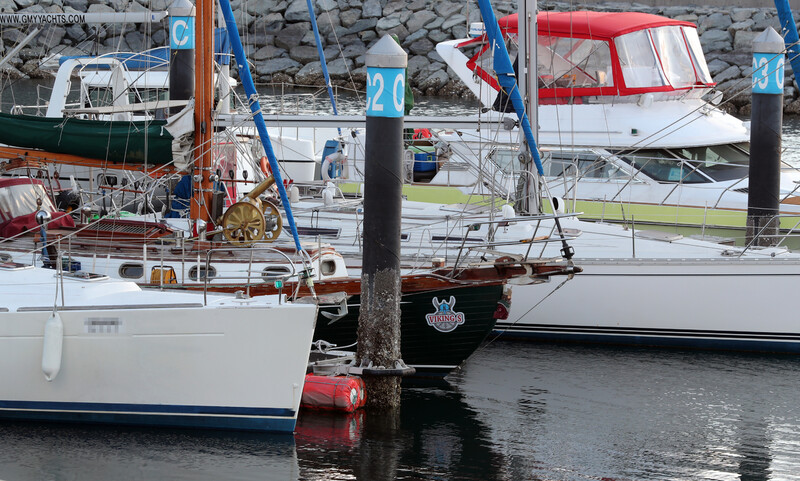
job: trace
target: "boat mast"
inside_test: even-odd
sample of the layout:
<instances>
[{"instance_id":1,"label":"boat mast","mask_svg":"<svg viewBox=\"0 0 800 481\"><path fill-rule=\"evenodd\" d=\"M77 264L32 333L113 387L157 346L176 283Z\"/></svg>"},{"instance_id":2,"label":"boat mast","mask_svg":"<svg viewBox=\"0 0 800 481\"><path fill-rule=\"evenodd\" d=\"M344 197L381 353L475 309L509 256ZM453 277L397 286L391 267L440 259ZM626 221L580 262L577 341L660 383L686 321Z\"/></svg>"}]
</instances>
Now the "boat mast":
<instances>
[{"instance_id":1,"label":"boat mast","mask_svg":"<svg viewBox=\"0 0 800 481\"><path fill-rule=\"evenodd\" d=\"M210 221L211 201L213 192L211 175L213 167L212 150L213 121L212 117L214 88L213 81L214 60L213 56L214 50L213 40L214 22L214 0L196 0L197 22L195 64L195 108L194 106L195 136L194 144L195 152L194 196L190 209L190 215L193 220Z\"/></svg>"},{"instance_id":2,"label":"boat mast","mask_svg":"<svg viewBox=\"0 0 800 481\"><path fill-rule=\"evenodd\" d=\"M320 37L315 12L313 6L312 0L307 0L307 6L309 13L312 27L314 35L325 83L334 114L336 116L338 116L338 112L335 97L333 93L332 87L324 53L324 51ZM341 128L338 128L339 135L341 135Z\"/></svg>"},{"instance_id":3,"label":"boat mast","mask_svg":"<svg viewBox=\"0 0 800 481\"><path fill-rule=\"evenodd\" d=\"M537 53L538 35L536 18L538 11L537 0L519 0L517 25L518 31L518 50L517 61L518 65L517 82L531 126L534 141L538 144L538 90ZM539 177L534 170L535 164L527 161L524 165L522 184L522 195L518 202L518 211L525 213L540 213L540 208L537 181ZM527 140L523 137L521 144L522 153L529 149Z\"/></svg>"}]
</instances>

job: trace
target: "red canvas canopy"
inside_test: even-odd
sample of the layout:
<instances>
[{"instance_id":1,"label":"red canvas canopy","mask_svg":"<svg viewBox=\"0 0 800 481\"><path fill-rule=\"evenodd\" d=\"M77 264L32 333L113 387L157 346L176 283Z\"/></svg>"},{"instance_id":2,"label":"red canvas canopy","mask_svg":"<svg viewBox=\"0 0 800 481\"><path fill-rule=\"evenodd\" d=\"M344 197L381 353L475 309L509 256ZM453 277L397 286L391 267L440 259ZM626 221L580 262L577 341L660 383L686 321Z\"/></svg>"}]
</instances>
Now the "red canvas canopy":
<instances>
[{"instance_id":1,"label":"red canvas canopy","mask_svg":"<svg viewBox=\"0 0 800 481\"><path fill-rule=\"evenodd\" d=\"M696 28L692 23L640 12L611 12L578 11L574 12L540 12L537 17L539 35L553 35L586 38L610 39L633 31L663 26L675 25ZM511 33L517 33L518 29L517 25L518 19L517 14L512 14L498 20L501 29Z\"/></svg>"},{"instance_id":2,"label":"red canvas canopy","mask_svg":"<svg viewBox=\"0 0 800 481\"><path fill-rule=\"evenodd\" d=\"M646 13L577 11L573 12L540 12L537 17L539 60L538 72L540 103L581 103L587 96L627 96L651 92L658 93L682 92L694 88L709 88L715 85L707 70L694 24ZM480 64L480 58L488 49L486 34L460 43L458 48L474 45L482 46L467 62L467 68L498 91L499 87L489 67ZM501 30L506 38L513 38L518 34L517 13L498 20Z\"/></svg>"}]
</instances>

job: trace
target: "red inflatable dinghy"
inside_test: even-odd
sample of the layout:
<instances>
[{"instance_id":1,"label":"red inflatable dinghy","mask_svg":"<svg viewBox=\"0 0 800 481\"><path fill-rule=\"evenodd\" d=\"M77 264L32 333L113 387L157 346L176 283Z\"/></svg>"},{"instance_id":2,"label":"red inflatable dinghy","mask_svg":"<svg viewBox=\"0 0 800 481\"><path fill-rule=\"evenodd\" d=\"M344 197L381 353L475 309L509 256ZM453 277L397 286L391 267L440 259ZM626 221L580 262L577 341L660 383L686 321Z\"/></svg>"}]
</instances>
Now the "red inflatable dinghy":
<instances>
[{"instance_id":1,"label":"red inflatable dinghy","mask_svg":"<svg viewBox=\"0 0 800 481\"><path fill-rule=\"evenodd\" d=\"M309 409L328 410L347 412L352 412L365 405L366 395L365 386L362 378L349 376L329 376L317 375L309 373L306 377L301 402L301 406Z\"/></svg>"}]
</instances>

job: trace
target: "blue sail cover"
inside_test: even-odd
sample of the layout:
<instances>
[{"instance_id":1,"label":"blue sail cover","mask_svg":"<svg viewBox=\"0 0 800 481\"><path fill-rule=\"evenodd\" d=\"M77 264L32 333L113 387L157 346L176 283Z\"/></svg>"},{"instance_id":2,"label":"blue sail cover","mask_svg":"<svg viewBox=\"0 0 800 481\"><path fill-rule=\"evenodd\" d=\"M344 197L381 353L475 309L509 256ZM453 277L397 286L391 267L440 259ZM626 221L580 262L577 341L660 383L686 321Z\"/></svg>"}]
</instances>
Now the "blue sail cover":
<instances>
[{"instance_id":1,"label":"blue sail cover","mask_svg":"<svg viewBox=\"0 0 800 481\"><path fill-rule=\"evenodd\" d=\"M511 101L520 123L539 175L544 176L543 168L531 127L525 111L524 103L517 85L515 73L502 36L496 17L488 0L479 0L479 6L484 22L486 34L492 46L493 52L493 66L498 82Z\"/></svg>"}]
</instances>

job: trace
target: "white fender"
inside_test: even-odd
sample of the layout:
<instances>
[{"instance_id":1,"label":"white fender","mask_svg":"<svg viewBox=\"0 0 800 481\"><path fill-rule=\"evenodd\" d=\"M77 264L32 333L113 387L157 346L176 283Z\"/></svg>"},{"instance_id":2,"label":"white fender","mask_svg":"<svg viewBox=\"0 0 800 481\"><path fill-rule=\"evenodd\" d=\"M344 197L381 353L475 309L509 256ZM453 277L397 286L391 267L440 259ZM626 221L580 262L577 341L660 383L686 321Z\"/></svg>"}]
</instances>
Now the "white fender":
<instances>
[{"instance_id":1,"label":"white fender","mask_svg":"<svg viewBox=\"0 0 800 481\"><path fill-rule=\"evenodd\" d=\"M323 189L322 193L323 201L325 206L329 206L333 205L334 201L334 191L330 189L326 188L327 189Z\"/></svg>"},{"instance_id":2,"label":"white fender","mask_svg":"<svg viewBox=\"0 0 800 481\"><path fill-rule=\"evenodd\" d=\"M43 340L42 365L42 370L48 382L53 380L58 374L61 368L63 339L63 323L58 312L53 312L45 324Z\"/></svg>"},{"instance_id":3,"label":"white fender","mask_svg":"<svg viewBox=\"0 0 800 481\"><path fill-rule=\"evenodd\" d=\"M295 204L300 201L300 194L299 189L297 186L293 185L289 188L289 197L290 203Z\"/></svg>"}]
</instances>

